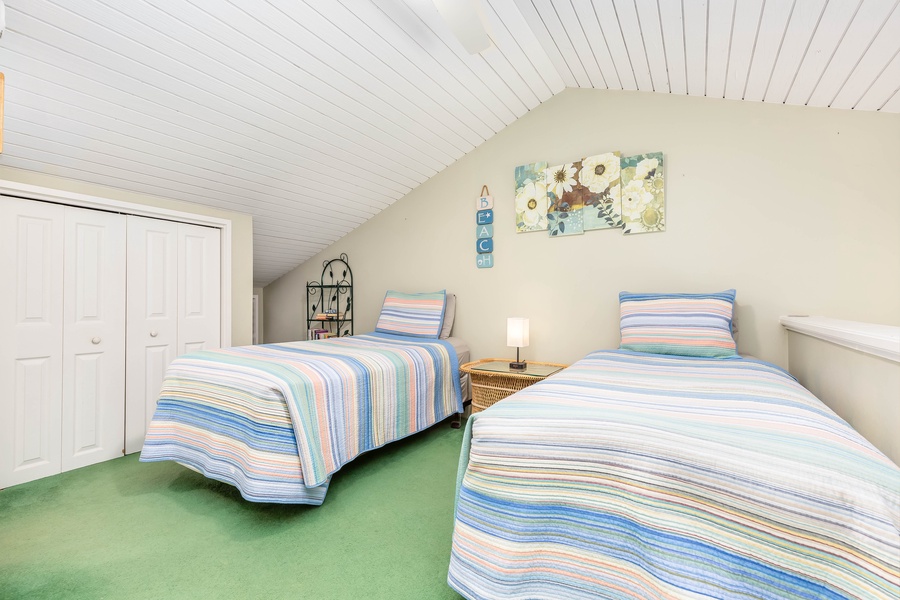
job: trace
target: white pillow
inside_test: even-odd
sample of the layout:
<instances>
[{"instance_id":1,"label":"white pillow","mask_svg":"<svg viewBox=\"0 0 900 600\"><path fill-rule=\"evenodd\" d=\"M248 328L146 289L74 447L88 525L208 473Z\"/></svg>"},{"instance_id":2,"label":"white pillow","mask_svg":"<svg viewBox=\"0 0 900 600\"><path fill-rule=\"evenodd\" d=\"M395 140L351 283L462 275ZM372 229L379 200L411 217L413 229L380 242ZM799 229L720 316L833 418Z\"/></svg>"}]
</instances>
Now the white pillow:
<instances>
[{"instance_id":1,"label":"white pillow","mask_svg":"<svg viewBox=\"0 0 900 600\"><path fill-rule=\"evenodd\" d=\"M450 336L455 317L456 301L456 294L446 293L446 298L443 316L443 324L439 336L440 339L446 339Z\"/></svg>"}]
</instances>

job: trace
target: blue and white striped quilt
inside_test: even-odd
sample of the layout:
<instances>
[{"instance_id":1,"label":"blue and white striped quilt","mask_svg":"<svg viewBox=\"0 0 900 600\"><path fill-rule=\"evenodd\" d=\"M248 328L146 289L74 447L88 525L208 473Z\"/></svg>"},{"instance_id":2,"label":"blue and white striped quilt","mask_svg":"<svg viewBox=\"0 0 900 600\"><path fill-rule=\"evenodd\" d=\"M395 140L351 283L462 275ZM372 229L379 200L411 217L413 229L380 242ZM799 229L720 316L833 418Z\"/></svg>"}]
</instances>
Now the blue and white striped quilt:
<instances>
[{"instance_id":1,"label":"blue and white striped quilt","mask_svg":"<svg viewBox=\"0 0 900 600\"><path fill-rule=\"evenodd\" d=\"M462 409L457 355L449 342L375 333L327 340L241 347L192 353L175 359L168 368L156 410L148 430L140 461L174 460L191 467L209 477L235 485L247 500L263 502L322 504L332 474L360 454L422 430Z\"/></svg>"},{"instance_id":2,"label":"blue and white striped quilt","mask_svg":"<svg viewBox=\"0 0 900 600\"><path fill-rule=\"evenodd\" d=\"M449 584L469 599L582 598L897 599L900 595L900 469L781 369L753 359L719 360L604 351L591 354L571 367L500 402L469 420L461 461Z\"/></svg>"}]
</instances>

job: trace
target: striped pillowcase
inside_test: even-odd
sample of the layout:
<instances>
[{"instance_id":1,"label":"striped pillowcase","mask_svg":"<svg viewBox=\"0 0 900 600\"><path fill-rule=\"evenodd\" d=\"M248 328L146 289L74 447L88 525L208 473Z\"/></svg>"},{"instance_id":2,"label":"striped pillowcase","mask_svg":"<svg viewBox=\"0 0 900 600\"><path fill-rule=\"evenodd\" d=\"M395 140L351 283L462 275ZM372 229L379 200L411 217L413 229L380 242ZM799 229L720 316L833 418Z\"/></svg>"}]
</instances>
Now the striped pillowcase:
<instances>
[{"instance_id":1,"label":"striped pillowcase","mask_svg":"<svg viewBox=\"0 0 900 600\"><path fill-rule=\"evenodd\" d=\"M620 309L621 349L650 353L711 358L720 358L737 356L736 344L732 334L733 306L736 292L732 289L720 293L708 294L635 294L624 292L620 293Z\"/></svg>"},{"instance_id":2,"label":"striped pillowcase","mask_svg":"<svg viewBox=\"0 0 900 600\"><path fill-rule=\"evenodd\" d=\"M442 328L444 308L446 297L445 289L439 292L407 294L389 290L386 295L375 331L381 333L427 338L438 338Z\"/></svg>"}]
</instances>

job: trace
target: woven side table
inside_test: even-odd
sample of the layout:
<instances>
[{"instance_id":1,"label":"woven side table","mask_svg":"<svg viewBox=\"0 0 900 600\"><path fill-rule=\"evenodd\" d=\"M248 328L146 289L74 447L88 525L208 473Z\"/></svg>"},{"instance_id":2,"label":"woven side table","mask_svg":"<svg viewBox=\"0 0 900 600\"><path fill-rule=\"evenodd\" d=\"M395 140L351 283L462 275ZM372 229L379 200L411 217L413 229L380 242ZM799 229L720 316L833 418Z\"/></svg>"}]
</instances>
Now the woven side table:
<instances>
[{"instance_id":1,"label":"woven side table","mask_svg":"<svg viewBox=\"0 0 900 600\"><path fill-rule=\"evenodd\" d=\"M526 371L513 371L508 369L509 359L488 358L467 363L461 366L460 370L470 375L472 391L472 412L475 413L483 410L516 392L544 379L568 366L564 364L528 361Z\"/></svg>"}]
</instances>

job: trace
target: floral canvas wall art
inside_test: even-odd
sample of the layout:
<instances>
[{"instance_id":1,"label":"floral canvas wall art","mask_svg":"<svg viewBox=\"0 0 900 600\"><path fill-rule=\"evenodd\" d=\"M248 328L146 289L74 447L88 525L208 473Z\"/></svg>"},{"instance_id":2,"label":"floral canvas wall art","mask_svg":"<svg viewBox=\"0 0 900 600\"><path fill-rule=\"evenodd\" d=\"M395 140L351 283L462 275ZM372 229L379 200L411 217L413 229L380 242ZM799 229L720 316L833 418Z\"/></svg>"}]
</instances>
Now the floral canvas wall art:
<instances>
[{"instance_id":1,"label":"floral canvas wall art","mask_svg":"<svg viewBox=\"0 0 900 600\"><path fill-rule=\"evenodd\" d=\"M665 231L665 198L664 193L663 156L662 152L657 152L621 158L621 203L625 234L632 234Z\"/></svg>"},{"instance_id":2,"label":"floral canvas wall art","mask_svg":"<svg viewBox=\"0 0 900 600\"><path fill-rule=\"evenodd\" d=\"M582 159L579 175L579 181L582 187L584 231L623 227L621 211L620 178L620 157L618 152L611 152Z\"/></svg>"},{"instance_id":3,"label":"floral canvas wall art","mask_svg":"<svg viewBox=\"0 0 900 600\"><path fill-rule=\"evenodd\" d=\"M584 233L583 208L583 189L578 179L582 161L567 163L549 168L545 172L545 178L549 207L547 216L549 235L554 237L580 234Z\"/></svg>"},{"instance_id":4,"label":"floral canvas wall art","mask_svg":"<svg viewBox=\"0 0 900 600\"><path fill-rule=\"evenodd\" d=\"M516 196L515 200L516 232L547 231L548 223L547 215L548 209L547 190L544 173L547 166L546 161L515 167L515 174Z\"/></svg>"}]
</instances>

